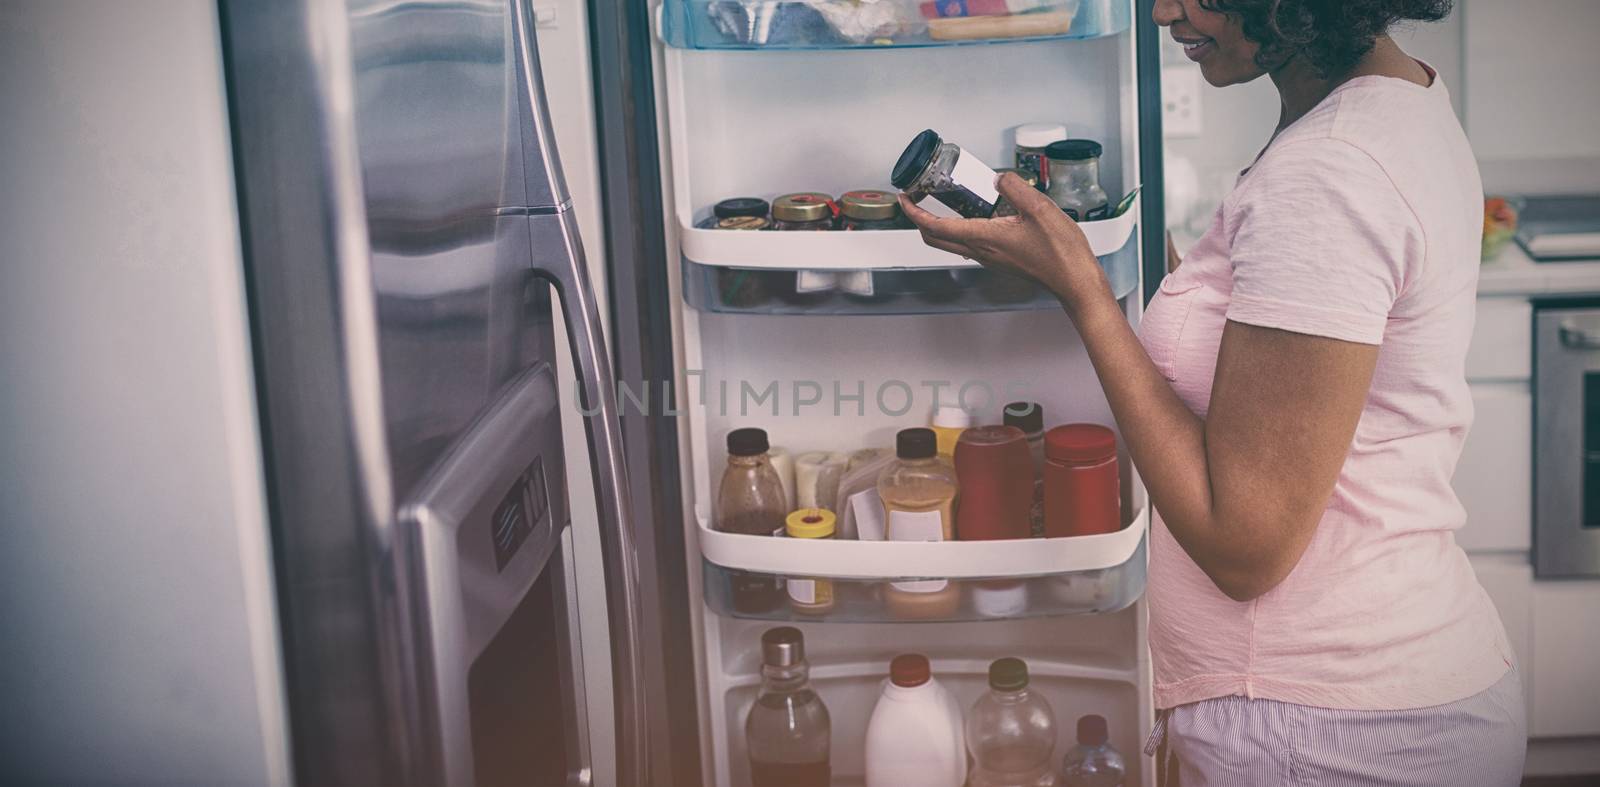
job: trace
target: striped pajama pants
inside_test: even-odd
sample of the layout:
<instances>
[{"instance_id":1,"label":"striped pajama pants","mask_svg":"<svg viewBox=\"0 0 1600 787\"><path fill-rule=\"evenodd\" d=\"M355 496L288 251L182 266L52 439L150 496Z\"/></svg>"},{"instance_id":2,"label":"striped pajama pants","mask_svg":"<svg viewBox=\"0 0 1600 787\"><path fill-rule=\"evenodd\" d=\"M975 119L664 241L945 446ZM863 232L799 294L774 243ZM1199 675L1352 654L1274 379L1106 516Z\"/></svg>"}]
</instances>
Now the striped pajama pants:
<instances>
[{"instance_id":1,"label":"striped pajama pants","mask_svg":"<svg viewBox=\"0 0 1600 787\"><path fill-rule=\"evenodd\" d=\"M1502 787L1520 784L1526 750L1525 707L1519 673L1513 668L1495 685L1467 699L1434 707L1395 711L1361 711L1325 709L1237 696L1215 698L1163 711L1168 784L1195 787Z\"/></svg>"}]
</instances>

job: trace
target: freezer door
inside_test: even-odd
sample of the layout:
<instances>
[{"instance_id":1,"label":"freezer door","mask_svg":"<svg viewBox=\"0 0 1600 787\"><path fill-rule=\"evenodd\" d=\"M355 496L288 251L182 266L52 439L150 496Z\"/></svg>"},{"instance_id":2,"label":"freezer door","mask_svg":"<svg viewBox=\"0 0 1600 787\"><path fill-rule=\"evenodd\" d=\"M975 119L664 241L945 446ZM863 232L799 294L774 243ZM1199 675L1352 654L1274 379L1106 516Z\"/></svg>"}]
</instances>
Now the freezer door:
<instances>
[{"instance_id":1,"label":"freezer door","mask_svg":"<svg viewBox=\"0 0 1600 787\"><path fill-rule=\"evenodd\" d=\"M571 712L573 627L562 615L572 568L555 547L567 522L555 392L552 293L562 301L581 389L601 521L615 678L619 782L643 782L643 694L638 675L636 573L608 359L542 96L531 8L526 0L347 0L223 0L224 46L267 461L296 774L299 783L464 784L586 778L582 720Z\"/></svg>"}]
</instances>

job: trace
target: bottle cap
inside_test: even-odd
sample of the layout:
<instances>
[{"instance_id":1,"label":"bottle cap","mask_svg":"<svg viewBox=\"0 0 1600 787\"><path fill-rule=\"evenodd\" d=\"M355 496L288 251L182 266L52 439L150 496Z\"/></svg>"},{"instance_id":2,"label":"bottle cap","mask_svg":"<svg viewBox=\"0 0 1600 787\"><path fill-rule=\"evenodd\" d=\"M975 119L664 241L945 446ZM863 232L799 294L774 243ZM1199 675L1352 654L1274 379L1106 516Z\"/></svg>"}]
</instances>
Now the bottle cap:
<instances>
[{"instance_id":1,"label":"bottle cap","mask_svg":"<svg viewBox=\"0 0 1600 787\"><path fill-rule=\"evenodd\" d=\"M945 428L966 428L971 426L972 422L971 412L957 405L938 405L934 411L931 420L933 426Z\"/></svg>"},{"instance_id":2,"label":"bottle cap","mask_svg":"<svg viewBox=\"0 0 1600 787\"><path fill-rule=\"evenodd\" d=\"M1066 462L1097 462L1116 456L1116 440L1114 432L1107 427L1095 424L1070 424L1053 428L1045 434L1045 454L1048 459Z\"/></svg>"},{"instance_id":3,"label":"bottle cap","mask_svg":"<svg viewBox=\"0 0 1600 787\"><path fill-rule=\"evenodd\" d=\"M769 220L763 216L733 216L719 219L716 228L723 230L766 230L770 225Z\"/></svg>"},{"instance_id":4,"label":"bottle cap","mask_svg":"<svg viewBox=\"0 0 1600 787\"><path fill-rule=\"evenodd\" d=\"M927 658L923 654L910 653L897 656L891 661L890 670L891 681L894 685L908 688L917 686L927 683L931 677L931 667Z\"/></svg>"},{"instance_id":5,"label":"bottle cap","mask_svg":"<svg viewBox=\"0 0 1600 787\"><path fill-rule=\"evenodd\" d=\"M1042 405L1032 402L1014 402L1006 405L1003 410L1003 423L1009 426L1015 426L1026 434L1038 433L1043 431L1043 414Z\"/></svg>"},{"instance_id":6,"label":"bottle cap","mask_svg":"<svg viewBox=\"0 0 1600 787\"><path fill-rule=\"evenodd\" d=\"M752 456L766 453L770 446L767 434L764 429L756 428L741 428L730 431L727 436L727 450L730 455L739 456Z\"/></svg>"},{"instance_id":7,"label":"bottle cap","mask_svg":"<svg viewBox=\"0 0 1600 787\"><path fill-rule=\"evenodd\" d=\"M1109 738L1107 721L1103 716L1091 714L1080 717L1077 722L1076 737L1079 744L1089 746L1099 746L1105 744Z\"/></svg>"},{"instance_id":8,"label":"bottle cap","mask_svg":"<svg viewBox=\"0 0 1600 787\"><path fill-rule=\"evenodd\" d=\"M882 220L895 218L899 212L899 207L894 195L886 191L871 189L849 191L841 196L839 203L843 215L860 220Z\"/></svg>"},{"instance_id":9,"label":"bottle cap","mask_svg":"<svg viewBox=\"0 0 1600 787\"><path fill-rule=\"evenodd\" d=\"M913 184L928 166L942 142L938 134L931 129L927 129L918 134L903 151L893 168L890 181L896 188L904 190Z\"/></svg>"},{"instance_id":10,"label":"bottle cap","mask_svg":"<svg viewBox=\"0 0 1600 787\"><path fill-rule=\"evenodd\" d=\"M896 449L897 456L901 459L919 459L935 457L937 451L937 441L935 433L929 428L908 428L897 432Z\"/></svg>"},{"instance_id":11,"label":"bottle cap","mask_svg":"<svg viewBox=\"0 0 1600 787\"><path fill-rule=\"evenodd\" d=\"M778 220L802 222L819 221L834 218L836 207L831 196L827 194L810 192L789 194L778 197L772 205L772 217Z\"/></svg>"},{"instance_id":12,"label":"bottle cap","mask_svg":"<svg viewBox=\"0 0 1600 787\"><path fill-rule=\"evenodd\" d=\"M1045 148L1050 144L1067 139L1067 129L1064 124L1056 123L1030 123L1015 127L1015 146L1031 148Z\"/></svg>"},{"instance_id":13,"label":"bottle cap","mask_svg":"<svg viewBox=\"0 0 1600 787\"><path fill-rule=\"evenodd\" d=\"M1051 143L1045 148L1046 157L1053 160L1064 160L1079 161L1099 158L1103 151L1102 147L1098 142L1082 139L1069 139Z\"/></svg>"},{"instance_id":14,"label":"bottle cap","mask_svg":"<svg viewBox=\"0 0 1600 787\"><path fill-rule=\"evenodd\" d=\"M769 205L766 200L752 197L736 197L719 201L713 208L713 214L719 219L735 217L758 217L765 218L769 211Z\"/></svg>"},{"instance_id":15,"label":"bottle cap","mask_svg":"<svg viewBox=\"0 0 1600 787\"><path fill-rule=\"evenodd\" d=\"M997 659L990 664L988 675L990 688L1000 691L1016 691L1027 687L1029 683L1029 677L1026 664L1020 659L1012 657Z\"/></svg>"},{"instance_id":16,"label":"bottle cap","mask_svg":"<svg viewBox=\"0 0 1600 787\"><path fill-rule=\"evenodd\" d=\"M817 508L794 510L785 519L787 536L797 538L828 538L835 534L836 526L836 515L829 510Z\"/></svg>"},{"instance_id":17,"label":"bottle cap","mask_svg":"<svg viewBox=\"0 0 1600 787\"><path fill-rule=\"evenodd\" d=\"M794 627L785 626L769 629L761 636L763 660L764 664L779 667L792 666L803 663L805 658L804 646L802 633Z\"/></svg>"}]
</instances>

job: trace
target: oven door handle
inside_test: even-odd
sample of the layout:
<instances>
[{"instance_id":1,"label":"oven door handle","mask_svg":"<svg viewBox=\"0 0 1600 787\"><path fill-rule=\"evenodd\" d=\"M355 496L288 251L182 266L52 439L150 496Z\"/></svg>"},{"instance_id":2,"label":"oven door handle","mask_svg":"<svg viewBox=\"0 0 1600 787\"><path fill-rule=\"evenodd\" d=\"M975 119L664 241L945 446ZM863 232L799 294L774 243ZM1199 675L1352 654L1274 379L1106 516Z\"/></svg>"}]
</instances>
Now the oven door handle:
<instances>
[{"instance_id":1,"label":"oven door handle","mask_svg":"<svg viewBox=\"0 0 1600 787\"><path fill-rule=\"evenodd\" d=\"M1563 320L1559 326L1560 340L1565 347L1583 350L1600 350L1600 329L1579 325L1577 320Z\"/></svg>"}]
</instances>

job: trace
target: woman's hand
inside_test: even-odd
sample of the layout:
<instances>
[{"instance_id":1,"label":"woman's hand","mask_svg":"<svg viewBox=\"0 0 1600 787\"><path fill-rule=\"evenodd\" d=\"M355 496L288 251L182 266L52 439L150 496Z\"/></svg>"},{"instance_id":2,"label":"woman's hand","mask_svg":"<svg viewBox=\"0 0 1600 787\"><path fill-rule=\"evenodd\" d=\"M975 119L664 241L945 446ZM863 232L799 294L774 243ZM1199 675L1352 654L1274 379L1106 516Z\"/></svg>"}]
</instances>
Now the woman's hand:
<instances>
[{"instance_id":1,"label":"woman's hand","mask_svg":"<svg viewBox=\"0 0 1600 787\"><path fill-rule=\"evenodd\" d=\"M996 184L1001 195L1017 209L1019 215L987 219L940 218L912 203L903 193L899 198L904 214L918 227L926 244L977 261L985 266L1038 280L1068 306L1085 296L1110 291L1101 269L1082 231L1051 199L1012 173L1005 173Z\"/></svg>"}]
</instances>

